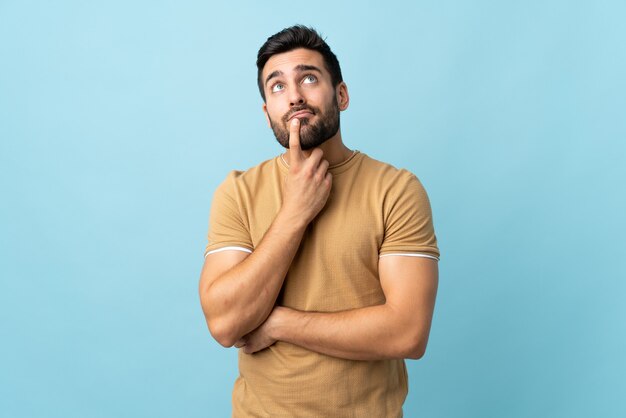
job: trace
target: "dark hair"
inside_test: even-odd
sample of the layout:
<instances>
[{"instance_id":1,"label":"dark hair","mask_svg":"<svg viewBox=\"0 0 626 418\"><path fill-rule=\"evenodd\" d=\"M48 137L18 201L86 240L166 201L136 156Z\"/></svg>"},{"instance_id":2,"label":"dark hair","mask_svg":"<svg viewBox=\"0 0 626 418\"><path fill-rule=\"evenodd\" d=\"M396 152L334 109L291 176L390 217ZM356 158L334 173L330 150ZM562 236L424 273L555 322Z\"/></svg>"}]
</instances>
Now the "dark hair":
<instances>
[{"instance_id":1,"label":"dark hair","mask_svg":"<svg viewBox=\"0 0 626 418\"><path fill-rule=\"evenodd\" d=\"M265 65L271 56L299 48L304 48L314 50L320 53L323 57L326 68L330 74L332 83L335 88L343 80L339 63L336 56L331 50L325 41L315 29L307 27L303 25L295 25L284 29L268 38L266 42L262 45L258 52L256 64L258 69L257 80L260 93L264 101L266 101L262 76L262 71Z\"/></svg>"}]
</instances>

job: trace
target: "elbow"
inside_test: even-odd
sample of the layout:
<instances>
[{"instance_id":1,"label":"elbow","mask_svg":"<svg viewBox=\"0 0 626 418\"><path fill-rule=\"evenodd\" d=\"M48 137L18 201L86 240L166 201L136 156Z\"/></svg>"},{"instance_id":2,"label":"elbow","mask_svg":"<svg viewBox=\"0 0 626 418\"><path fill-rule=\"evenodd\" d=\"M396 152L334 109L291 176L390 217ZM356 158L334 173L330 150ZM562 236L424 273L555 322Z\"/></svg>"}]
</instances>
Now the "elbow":
<instances>
[{"instance_id":1,"label":"elbow","mask_svg":"<svg viewBox=\"0 0 626 418\"><path fill-rule=\"evenodd\" d=\"M232 331L232 327L229 327L224 321L212 320L207 320L207 324L210 333L213 338L221 345L226 348L230 348L236 343L238 339L236 335Z\"/></svg>"},{"instance_id":2,"label":"elbow","mask_svg":"<svg viewBox=\"0 0 626 418\"><path fill-rule=\"evenodd\" d=\"M425 354L428 340L428 338L421 335L418 335L406 340L404 347L404 353L403 358L418 360L422 358Z\"/></svg>"},{"instance_id":3,"label":"elbow","mask_svg":"<svg viewBox=\"0 0 626 418\"><path fill-rule=\"evenodd\" d=\"M236 337L233 332L233 326L226 319L223 315L217 314L208 309L209 304L205 302L202 304L205 321L210 334L214 340L224 347L228 348L233 346L238 339Z\"/></svg>"},{"instance_id":4,"label":"elbow","mask_svg":"<svg viewBox=\"0 0 626 418\"><path fill-rule=\"evenodd\" d=\"M228 348L233 346L238 339L233 332L234 327L221 315L210 307L214 306L206 290L201 289L200 296L201 304L205 319L206 324L210 333L214 340L224 347Z\"/></svg>"},{"instance_id":5,"label":"elbow","mask_svg":"<svg viewBox=\"0 0 626 418\"><path fill-rule=\"evenodd\" d=\"M426 350L426 346L425 345L421 345L417 344L419 345L415 345L408 350L407 356L406 358L410 359L417 360L421 359L424 355Z\"/></svg>"}]
</instances>

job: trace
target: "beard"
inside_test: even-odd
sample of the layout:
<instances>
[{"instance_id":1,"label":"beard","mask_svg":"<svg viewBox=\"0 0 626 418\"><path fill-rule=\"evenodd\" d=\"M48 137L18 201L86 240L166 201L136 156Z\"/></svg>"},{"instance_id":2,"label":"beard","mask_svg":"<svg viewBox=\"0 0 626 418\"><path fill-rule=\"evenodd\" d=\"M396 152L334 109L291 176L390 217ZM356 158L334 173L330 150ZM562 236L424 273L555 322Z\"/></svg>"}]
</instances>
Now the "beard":
<instances>
[{"instance_id":1,"label":"beard","mask_svg":"<svg viewBox=\"0 0 626 418\"><path fill-rule=\"evenodd\" d=\"M270 118L270 125L279 144L285 148L289 149L289 131L288 127L289 117L296 112L303 110L310 110L317 118L317 122L311 124L308 117L300 118L300 141L302 150L308 150L319 146L332 137L339 131L340 121L338 103L336 97L333 97L330 105L324 113L318 108L310 106L303 106L291 109L287 114L282 117L278 124Z\"/></svg>"}]
</instances>

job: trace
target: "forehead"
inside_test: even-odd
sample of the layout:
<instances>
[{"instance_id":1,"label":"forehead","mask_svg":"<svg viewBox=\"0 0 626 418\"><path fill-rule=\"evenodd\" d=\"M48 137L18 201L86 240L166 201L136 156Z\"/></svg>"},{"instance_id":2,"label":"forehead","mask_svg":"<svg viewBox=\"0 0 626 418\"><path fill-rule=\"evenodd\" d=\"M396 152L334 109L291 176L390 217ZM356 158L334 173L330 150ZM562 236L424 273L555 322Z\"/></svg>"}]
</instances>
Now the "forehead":
<instances>
[{"instance_id":1,"label":"forehead","mask_svg":"<svg viewBox=\"0 0 626 418\"><path fill-rule=\"evenodd\" d=\"M273 55L266 63L262 72L263 81L267 75L275 71L281 71L286 74L290 73L297 65L313 65L319 68L324 72L327 72L324 62L323 56L318 52L313 50L303 48L299 48L290 51Z\"/></svg>"}]
</instances>

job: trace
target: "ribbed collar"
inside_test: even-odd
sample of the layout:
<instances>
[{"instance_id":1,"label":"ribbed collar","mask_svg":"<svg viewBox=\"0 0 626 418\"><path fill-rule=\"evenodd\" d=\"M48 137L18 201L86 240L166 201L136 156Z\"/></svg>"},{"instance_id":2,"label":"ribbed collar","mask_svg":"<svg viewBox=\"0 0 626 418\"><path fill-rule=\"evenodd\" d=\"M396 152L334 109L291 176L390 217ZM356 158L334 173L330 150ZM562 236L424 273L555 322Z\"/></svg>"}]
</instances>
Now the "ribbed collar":
<instances>
[{"instance_id":1,"label":"ribbed collar","mask_svg":"<svg viewBox=\"0 0 626 418\"><path fill-rule=\"evenodd\" d=\"M331 174L336 175L347 171L350 167L354 166L356 162L362 158L363 154L358 150L354 150L353 154L345 160L341 162L334 165L328 167L328 170ZM289 165L283 159L281 156L283 154L279 154L275 159L280 168L283 172L287 173L289 169Z\"/></svg>"}]
</instances>

